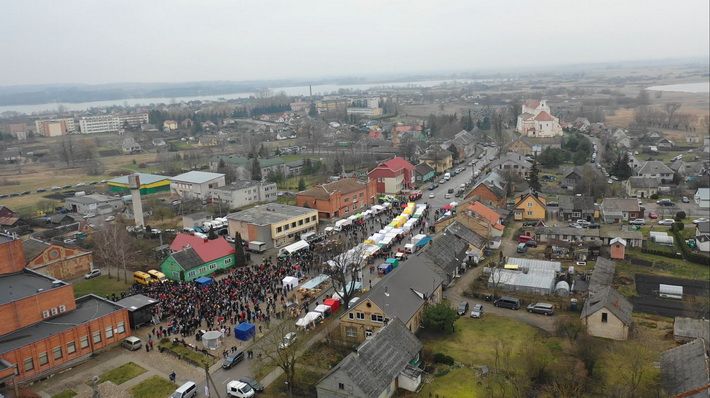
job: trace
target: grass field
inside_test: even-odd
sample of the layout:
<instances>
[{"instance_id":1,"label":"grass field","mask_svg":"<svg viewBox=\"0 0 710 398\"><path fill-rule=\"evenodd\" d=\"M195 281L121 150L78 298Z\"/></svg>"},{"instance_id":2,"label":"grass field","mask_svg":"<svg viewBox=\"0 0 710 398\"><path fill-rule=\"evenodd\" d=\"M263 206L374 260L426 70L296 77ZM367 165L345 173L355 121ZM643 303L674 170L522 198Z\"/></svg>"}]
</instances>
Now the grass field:
<instances>
[{"instance_id":1,"label":"grass field","mask_svg":"<svg viewBox=\"0 0 710 398\"><path fill-rule=\"evenodd\" d=\"M75 391L68 389L52 396L52 398L71 398L77 395L77 394Z\"/></svg>"},{"instance_id":2,"label":"grass field","mask_svg":"<svg viewBox=\"0 0 710 398\"><path fill-rule=\"evenodd\" d=\"M102 297L109 296L113 294L119 294L122 292L127 290L132 284L132 282L126 283L122 280L118 282L115 278L111 279L106 275L103 275L98 277L76 283L74 286L75 297L80 297L84 295L92 293ZM133 274L129 272L129 279Z\"/></svg>"},{"instance_id":3,"label":"grass field","mask_svg":"<svg viewBox=\"0 0 710 398\"><path fill-rule=\"evenodd\" d=\"M186 358L195 363L204 364L206 361L210 366L215 363L217 359L179 344L173 344L172 342L168 341L169 342L159 343L159 346L166 350L171 351L176 354L181 358Z\"/></svg>"},{"instance_id":4,"label":"grass field","mask_svg":"<svg viewBox=\"0 0 710 398\"><path fill-rule=\"evenodd\" d=\"M164 378L156 375L147 379L133 387L130 391L134 398L161 398L168 397L176 389L176 385Z\"/></svg>"},{"instance_id":5,"label":"grass field","mask_svg":"<svg viewBox=\"0 0 710 398\"><path fill-rule=\"evenodd\" d=\"M102 374L99 379L99 384L106 381L110 381L117 385L123 384L123 383L144 373L146 370L140 366L132 362L129 362L116 368L110 370Z\"/></svg>"}]
</instances>

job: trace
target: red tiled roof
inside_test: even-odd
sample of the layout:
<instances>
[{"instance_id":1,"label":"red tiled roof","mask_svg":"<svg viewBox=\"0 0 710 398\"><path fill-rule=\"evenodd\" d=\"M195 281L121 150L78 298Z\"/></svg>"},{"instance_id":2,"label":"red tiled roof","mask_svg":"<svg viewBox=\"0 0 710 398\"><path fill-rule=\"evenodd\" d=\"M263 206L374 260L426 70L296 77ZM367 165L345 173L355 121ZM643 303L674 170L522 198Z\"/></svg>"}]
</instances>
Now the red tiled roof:
<instances>
[{"instance_id":1,"label":"red tiled roof","mask_svg":"<svg viewBox=\"0 0 710 398\"><path fill-rule=\"evenodd\" d=\"M400 157L394 157L394 158L381 163L378 167L384 167L396 171L403 169L408 169L413 170L414 166L410 163L404 159Z\"/></svg>"},{"instance_id":2,"label":"red tiled roof","mask_svg":"<svg viewBox=\"0 0 710 398\"><path fill-rule=\"evenodd\" d=\"M541 111L541 112L536 115L538 116L535 116L534 120L539 121L552 121L554 120L552 116L548 113L545 111Z\"/></svg>"},{"instance_id":3,"label":"red tiled roof","mask_svg":"<svg viewBox=\"0 0 710 398\"><path fill-rule=\"evenodd\" d=\"M500 216L497 212L481 203L481 202L476 201L470 205L469 208L472 212L485 219L488 220L493 227L499 230L503 230L504 226L500 222Z\"/></svg>"},{"instance_id":4,"label":"red tiled roof","mask_svg":"<svg viewBox=\"0 0 710 398\"><path fill-rule=\"evenodd\" d=\"M183 250L188 245L195 250L195 251L204 262L209 262L236 252L235 251L234 247L222 237L212 240L204 239L197 236L185 233L179 233L170 246L171 251L175 252Z\"/></svg>"},{"instance_id":5,"label":"red tiled roof","mask_svg":"<svg viewBox=\"0 0 710 398\"><path fill-rule=\"evenodd\" d=\"M298 193L298 195L305 196L311 196L320 199L327 200L332 193L339 192L343 194L347 194L368 188L367 187L367 183L359 181L354 178L345 178L340 180L324 184L319 185L313 188Z\"/></svg>"},{"instance_id":6,"label":"red tiled roof","mask_svg":"<svg viewBox=\"0 0 710 398\"><path fill-rule=\"evenodd\" d=\"M527 107L536 108L540 105L540 101L538 100L527 100L526 99L525 104Z\"/></svg>"}]
</instances>

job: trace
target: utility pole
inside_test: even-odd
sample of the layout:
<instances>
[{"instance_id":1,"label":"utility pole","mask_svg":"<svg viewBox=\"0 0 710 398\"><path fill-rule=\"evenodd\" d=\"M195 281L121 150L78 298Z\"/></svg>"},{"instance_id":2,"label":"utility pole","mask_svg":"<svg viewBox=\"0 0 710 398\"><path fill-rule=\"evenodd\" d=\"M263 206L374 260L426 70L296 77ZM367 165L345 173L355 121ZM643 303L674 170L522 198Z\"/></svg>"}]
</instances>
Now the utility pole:
<instances>
[{"instance_id":1,"label":"utility pole","mask_svg":"<svg viewBox=\"0 0 710 398\"><path fill-rule=\"evenodd\" d=\"M204 362L205 375L206 379L205 380L205 392L206 396L210 397L210 389L209 385L211 384L212 388L212 390L217 398L221 398L219 391L216 386L209 373L209 366L207 361Z\"/></svg>"}]
</instances>

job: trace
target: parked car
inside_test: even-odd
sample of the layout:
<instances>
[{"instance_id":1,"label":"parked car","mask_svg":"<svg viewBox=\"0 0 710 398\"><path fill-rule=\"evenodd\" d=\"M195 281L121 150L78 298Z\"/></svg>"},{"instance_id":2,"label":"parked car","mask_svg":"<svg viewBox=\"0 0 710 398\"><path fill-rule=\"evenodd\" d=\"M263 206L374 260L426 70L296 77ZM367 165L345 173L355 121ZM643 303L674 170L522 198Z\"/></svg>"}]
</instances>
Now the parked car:
<instances>
[{"instance_id":1,"label":"parked car","mask_svg":"<svg viewBox=\"0 0 710 398\"><path fill-rule=\"evenodd\" d=\"M516 248L516 252L519 253L525 253L527 250L527 244L525 243L519 243Z\"/></svg>"},{"instance_id":2,"label":"parked car","mask_svg":"<svg viewBox=\"0 0 710 398\"><path fill-rule=\"evenodd\" d=\"M225 357L221 367L224 369L229 369L233 367L244 359L244 355L243 351L236 351L238 352L231 353Z\"/></svg>"},{"instance_id":3,"label":"parked car","mask_svg":"<svg viewBox=\"0 0 710 398\"><path fill-rule=\"evenodd\" d=\"M431 199L435 198L436 195L434 193L430 193L428 197Z\"/></svg>"},{"instance_id":4,"label":"parked car","mask_svg":"<svg viewBox=\"0 0 710 398\"><path fill-rule=\"evenodd\" d=\"M266 388L262 385L256 380L250 377L241 377L237 380L239 381L248 384L252 389L258 392L262 391Z\"/></svg>"},{"instance_id":5,"label":"parked car","mask_svg":"<svg viewBox=\"0 0 710 398\"><path fill-rule=\"evenodd\" d=\"M689 203L690 201L688 197L687 196L683 196L682 199L682 203Z\"/></svg>"},{"instance_id":6,"label":"parked car","mask_svg":"<svg viewBox=\"0 0 710 398\"><path fill-rule=\"evenodd\" d=\"M250 398L254 396L255 392L249 384L239 381L233 380L227 383L226 392L227 396L231 398Z\"/></svg>"},{"instance_id":7,"label":"parked car","mask_svg":"<svg viewBox=\"0 0 710 398\"><path fill-rule=\"evenodd\" d=\"M452 194L454 193L454 188L449 188L447 191L447 193Z\"/></svg>"},{"instance_id":8,"label":"parked car","mask_svg":"<svg viewBox=\"0 0 710 398\"><path fill-rule=\"evenodd\" d=\"M297 337L296 333L294 332L289 332L284 336L283 340L280 344L279 342L279 347L280 349L284 349L288 347L296 341Z\"/></svg>"},{"instance_id":9,"label":"parked car","mask_svg":"<svg viewBox=\"0 0 710 398\"><path fill-rule=\"evenodd\" d=\"M663 219L658 221L658 225L662 225L671 226L675 223L675 220L673 219Z\"/></svg>"},{"instance_id":10,"label":"parked car","mask_svg":"<svg viewBox=\"0 0 710 398\"><path fill-rule=\"evenodd\" d=\"M710 219L708 218L703 217L693 220L694 225L695 224L698 224L703 222L707 222L710 221Z\"/></svg>"},{"instance_id":11,"label":"parked car","mask_svg":"<svg viewBox=\"0 0 710 398\"><path fill-rule=\"evenodd\" d=\"M634 225L645 225L645 220L640 218L638 219L631 220L630 219L629 224Z\"/></svg>"},{"instance_id":12,"label":"parked car","mask_svg":"<svg viewBox=\"0 0 710 398\"><path fill-rule=\"evenodd\" d=\"M129 349L130 351L134 351L140 349L142 346L142 342L140 338L134 336L130 336L128 337L122 341L121 345L125 348Z\"/></svg>"},{"instance_id":13,"label":"parked car","mask_svg":"<svg viewBox=\"0 0 710 398\"><path fill-rule=\"evenodd\" d=\"M115 220L117 218L114 216L108 216L105 220L105 222L110 222Z\"/></svg>"},{"instance_id":14,"label":"parked car","mask_svg":"<svg viewBox=\"0 0 710 398\"><path fill-rule=\"evenodd\" d=\"M484 310L482 304L474 304L473 308L470 314L471 317L474 318L481 318L483 315Z\"/></svg>"},{"instance_id":15,"label":"parked car","mask_svg":"<svg viewBox=\"0 0 710 398\"><path fill-rule=\"evenodd\" d=\"M581 219L579 219L575 221L575 223L585 228L590 226L588 225L592 224L589 221Z\"/></svg>"},{"instance_id":16,"label":"parked car","mask_svg":"<svg viewBox=\"0 0 710 398\"><path fill-rule=\"evenodd\" d=\"M536 248L538 245L536 241L534 240L530 240L525 243L526 246Z\"/></svg>"},{"instance_id":17,"label":"parked car","mask_svg":"<svg viewBox=\"0 0 710 398\"><path fill-rule=\"evenodd\" d=\"M654 212L652 212L652 211L648 213L648 217L651 219L656 219L658 218L658 214Z\"/></svg>"},{"instance_id":18,"label":"parked car","mask_svg":"<svg viewBox=\"0 0 710 398\"><path fill-rule=\"evenodd\" d=\"M506 308L516 310L518 310L521 306L520 300L517 298L504 296L496 300L495 299L494 305L497 307Z\"/></svg>"},{"instance_id":19,"label":"parked car","mask_svg":"<svg viewBox=\"0 0 710 398\"><path fill-rule=\"evenodd\" d=\"M459 316L463 316L464 315L468 312L469 306L468 302L464 301L461 301L458 306L457 313Z\"/></svg>"},{"instance_id":20,"label":"parked car","mask_svg":"<svg viewBox=\"0 0 710 398\"><path fill-rule=\"evenodd\" d=\"M554 312L553 305L548 303L534 303L536 304L531 304L527 306L527 311L531 313L543 314L544 315L550 316L554 314Z\"/></svg>"},{"instance_id":21,"label":"parked car","mask_svg":"<svg viewBox=\"0 0 710 398\"><path fill-rule=\"evenodd\" d=\"M89 279L97 277L101 275L101 270L99 269L91 269L89 272L84 275L84 279Z\"/></svg>"}]
</instances>

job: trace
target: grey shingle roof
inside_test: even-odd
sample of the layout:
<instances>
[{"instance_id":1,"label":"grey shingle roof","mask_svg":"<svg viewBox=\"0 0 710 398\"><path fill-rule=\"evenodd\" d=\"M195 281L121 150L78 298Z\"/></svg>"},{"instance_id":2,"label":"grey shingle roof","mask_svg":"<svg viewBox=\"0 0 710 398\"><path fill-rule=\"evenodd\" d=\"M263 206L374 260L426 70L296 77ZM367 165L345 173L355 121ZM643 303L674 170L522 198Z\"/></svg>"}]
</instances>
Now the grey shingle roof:
<instances>
[{"instance_id":1,"label":"grey shingle roof","mask_svg":"<svg viewBox=\"0 0 710 398\"><path fill-rule=\"evenodd\" d=\"M703 338L706 344L710 343L710 320L706 319L697 319L682 317L676 317L674 321L674 337L677 339Z\"/></svg>"},{"instance_id":2,"label":"grey shingle roof","mask_svg":"<svg viewBox=\"0 0 710 398\"><path fill-rule=\"evenodd\" d=\"M185 271L189 270L204 263L203 261L199 256L196 251L192 248L188 248L181 251L172 254L173 258L180 264Z\"/></svg>"},{"instance_id":3,"label":"grey shingle roof","mask_svg":"<svg viewBox=\"0 0 710 398\"><path fill-rule=\"evenodd\" d=\"M386 326L381 329L371 338L362 343L355 352L350 354L331 370L322 380L326 379L336 373L342 373L363 391L365 397L380 397L392 382L416 355L421 351L422 345L415 335L409 331L401 320L394 318Z\"/></svg>"},{"instance_id":4,"label":"grey shingle roof","mask_svg":"<svg viewBox=\"0 0 710 398\"><path fill-rule=\"evenodd\" d=\"M585 318L595 313L603 308L607 309L626 325L630 325L632 322L633 305L612 287L605 287L590 295L588 299L586 300L581 314L581 318Z\"/></svg>"},{"instance_id":5,"label":"grey shingle roof","mask_svg":"<svg viewBox=\"0 0 710 398\"><path fill-rule=\"evenodd\" d=\"M701 222L697 224L697 229L699 233L710 233L710 221L704 221L706 222Z\"/></svg>"},{"instance_id":6,"label":"grey shingle roof","mask_svg":"<svg viewBox=\"0 0 710 398\"><path fill-rule=\"evenodd\" d=\"M477 248L481 249L485 246L487 242L486 238L473 231L458 221L455 221L447 227L446 231L451 233Z\"/></svg>"},{"instance_id":7,"label":"grey shingle roof","mask_svg":"<svg viewBox=\"0 0 710 398\"><path fill-rule=\"evenodd\" d=\"M437 287L441 284L443 279L436 271L436 267L425 255L417 255L409 258L406 263L388 274L369 291L361 300L368 298L381 308L389 318L397 317L406 323L427 301Z\"/></svg>"},{"instance_id":8,"label":"grey shingle roof","mask_svg":"<svg viewBox=\"0 0 710 398\"><path fill-rule=\"evenodd\" d=\"M590 295L598 292L607 287L611 287L615 272L615 263L608 259L598 256L594 269L590 278L589 287L589 291Z\"/></svg>"},{"instance_id":9,"label":"grey shingle roof","mask_svg":"<svg viewBox=\"0 0 710 398\"><path fill-rule=\"evenodd\" d=\"M666 166L663 162L654 160L650 160L645 162L636 174L640 176L648 174L654 175L661 174L673 174L673 170Z\"/></svg>"},{"instance_id":10,"label":"grey shingle roof","mask_svg":"<svg viewBox=\"0 0 710 398\"><path fill-rule=\"evenodd\" d=\"M650 188L657 187L661 184L659 178L655 177L633 176L629 178L628 183L631 188Z\"/></svg>"},{"instance_id":11,"label":"grey shingle roof","mask_svg":"<svg viewBox=\"0 0 710 398\"><path fill-rule=\"evenodd\" d=\"M610 212L620 212L624 211L629 212L636 212L640 210L637 199L625 198L605 198L601 205L603 211Z\"/></svg>"},{"instance_id":12,"label":"grey shingle roof","mask_svg":"<svg viewBox=\"0 0 710 398\"><path fill-rule=\"evenodd\" d=\"M710 383L705 344L701 338L688 343L668 350L662 353L660 362L661 366L661 377L664 390L673 396L692 390ZM690 398L708 398L708 390L687 396Z\"/></svg>"},{"instance_id":13,"label":"grey shingle roof","mask_svg":"<svg viewBox=\"0 0 710 398\"><path fill-rule=\"evenodd\" d=\"M565 212L570 212L576 209L580 209L585 212L594 212L594 201L592 197L585 196L560 195L558 198L558 202L560 211Z\"/></svg>"},{"instance_id":14,"label":"grey shingle roof","mask_svg":"<svg viewBox=\"0 0 710 398\"><path fill-rule=\"evenodd\" d=\"M456 268L460 266L465 259L468 243L464 240L449 232L445 232L433 240L431 245L427 248L424 254L435 266L439 268L437 272L446 281L455 274Z\"/></svg>"}]
</instances>

